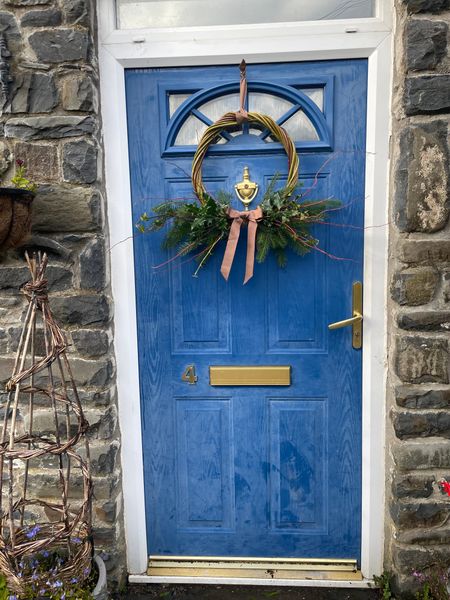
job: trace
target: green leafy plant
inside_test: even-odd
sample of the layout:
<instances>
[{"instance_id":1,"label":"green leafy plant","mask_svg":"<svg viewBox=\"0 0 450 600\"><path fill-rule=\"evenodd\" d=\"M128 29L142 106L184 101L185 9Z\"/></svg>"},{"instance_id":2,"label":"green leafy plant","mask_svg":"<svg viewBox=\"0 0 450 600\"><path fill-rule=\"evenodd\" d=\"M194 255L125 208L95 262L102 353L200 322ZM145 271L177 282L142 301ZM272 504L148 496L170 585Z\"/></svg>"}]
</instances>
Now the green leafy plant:
<instances>
[{"instance_id":1,"label":"green leafy plant","mask_svg":"<svg viewBox=\"0 0 450 600\"><path fill-rule=\"evenodd\" d=\"M374 575L373 577L375 585L379 588L380 592L380 598L383 600L389 600L394 599L391 588L392 575L389 571L385 571L379 576Z\"/></svg>"},{"instance_id":2,"label":"green leafy plant","mask_svg":"<svg viewBox=\"0 0 450 600\"><path fill-rule=\"evenodd\" d=\"M6 581L3 575L0 575L0 600L8 600L10 595L7 586Z\"/></svg>"},{"instance_id":3,"label":"green leafy plant","mask_svg":"<svg viewBox=\"0 0 450 600\"><path fill-rule=\"evenodd\" d=\"M16 169L14 177L12 177L11 182L15 188L19 189L23 189L29 191L33 193L37 190L37 185L27 178L27 169L23 160L18 158L16 161Z\"/></svg>"},{"instance_id":4,"label":"green leafy plant","mask_svg":"<svg viewBox=\"0 0 450 600\"><path fill-rule=\"evenodd\" d=\"M136 226L141 233L158 231L170 223L170 226L163 242L163 248L168 249L177 248L177 253L174 258L181 257L199 250L195 257L199 263L194 276L210 257L218 243L223 239L227 239L233 219L228 216L232 196L220 191L216 199L207 194L203 194L203 203L165 202L153 208L154 215L142 214ZM338 201L326 200L304 202L301 195L288 195L285 189L274 190L278 178L276 175L271 181L260 205L264 215L258 222L256 249L256 260L262 264L271 251L276 255L279 266L283 267L287 264L286 249L290 248L297 254L304 255L318 246L319 240L312 236L310 229L314 223L326 222L327 210L340 204Z\"/></svg>"}]
</instances>

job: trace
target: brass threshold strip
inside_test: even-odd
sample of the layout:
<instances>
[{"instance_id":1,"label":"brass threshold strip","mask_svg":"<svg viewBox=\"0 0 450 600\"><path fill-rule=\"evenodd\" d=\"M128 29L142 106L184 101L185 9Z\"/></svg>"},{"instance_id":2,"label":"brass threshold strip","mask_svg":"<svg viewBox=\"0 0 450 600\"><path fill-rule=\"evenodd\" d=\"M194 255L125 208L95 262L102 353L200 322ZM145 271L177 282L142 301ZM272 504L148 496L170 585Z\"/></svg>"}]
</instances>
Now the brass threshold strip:
<instances>
[{"instance_id":1,"label":"brass threshold strip","mask_svg":"<svg viewBox=\"0 0 450 600\"><path fill-rule=\"evenodd\" d=\"M295 558L287 559L265 558L219 557L208 557L150 556L147 574L151 576L184 577L244 578L265 579L319 580L345 580L359 581L363 578L355 560L343 559L299 559Z\"/></svg>"}]
</instances>

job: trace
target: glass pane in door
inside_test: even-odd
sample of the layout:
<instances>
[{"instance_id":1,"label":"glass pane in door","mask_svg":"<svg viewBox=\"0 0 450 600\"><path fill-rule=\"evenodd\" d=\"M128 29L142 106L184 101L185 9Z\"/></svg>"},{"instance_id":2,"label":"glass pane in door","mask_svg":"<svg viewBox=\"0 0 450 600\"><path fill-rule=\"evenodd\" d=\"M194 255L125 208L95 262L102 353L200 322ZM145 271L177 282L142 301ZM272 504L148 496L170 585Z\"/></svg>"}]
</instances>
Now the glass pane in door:
<instances>
[{"instance_id":1,"label":"glass pane in door","mask_svg":"<svg viewBox=\"0 0 450 600\"><path fill-rule=\"evenodd\" d=\"M219 0L117 0L118 29L194 27L203 26L291 22L374 17L376 0L305 0L282 0L278 2L271 0Z\"/></svg>"}]
</instances>

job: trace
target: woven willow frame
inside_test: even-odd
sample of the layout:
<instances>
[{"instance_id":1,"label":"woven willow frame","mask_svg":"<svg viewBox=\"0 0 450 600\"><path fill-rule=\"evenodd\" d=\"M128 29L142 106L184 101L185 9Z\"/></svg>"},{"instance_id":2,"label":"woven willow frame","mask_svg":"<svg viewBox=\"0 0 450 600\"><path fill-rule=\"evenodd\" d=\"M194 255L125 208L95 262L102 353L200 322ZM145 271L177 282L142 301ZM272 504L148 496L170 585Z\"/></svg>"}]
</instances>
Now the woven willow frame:
<instances>
[{"instance_id":1,"label":"woven willow frame","mask_svg":"<svg viewBox=\"0 0 450 600\"><path fill-rule=\"evenodd\" d=\"M230 112L225 114L214 123L207 128L200 141L193 159L191 176L194 191L201 204L205 203L204 197L207 193L203 183L202 174L202 164L210 145L214 143L222 130L233 128L241 124L243 120L261 125L264 129L268 129L274 138L282 144L288 157L288 172L286 185L284 189L286 196L290 196L294 191L297 185L299 169L299 159L296 151L295 144L284 128L279 125L269 116L254 112L245 113L245 117L241 117L240 113Z\"/></svg>"},{"instance_id":2,"label":"woven willow frame","mask_svg":"<svg viewBox=\"0 0 450 600\"><path fill-rule=\"evenodd\" d=\"M90 471L89 447L86 436L88 425L83 413L77 389L66 353L67 343L64 335L54 319L48 302L46 271L48 259L40 256L27 259L32 279L22 290L29 302L19 342L12 375L7 384L7 395L0 438L0 572L6 577L9 590L22 597L40 582L23 568L24 561L33 560L42 552L63 552L67 558L58 573L58 578L68 585L74 577L81 583L87 576L92 565L91 512L92 486ZM33 490L32 477L36 474L50 478L51 498L47 499ZM43 433L35 430L37 417L50 417L53 425L48 425ZM80 442L83 446L84 458L76 447ZM58 468L44 466L53 459ZM74 487L82 491L73 498ZM59 493L61 500L56 502L52 499Z\"/></svg>"}]
</instances>

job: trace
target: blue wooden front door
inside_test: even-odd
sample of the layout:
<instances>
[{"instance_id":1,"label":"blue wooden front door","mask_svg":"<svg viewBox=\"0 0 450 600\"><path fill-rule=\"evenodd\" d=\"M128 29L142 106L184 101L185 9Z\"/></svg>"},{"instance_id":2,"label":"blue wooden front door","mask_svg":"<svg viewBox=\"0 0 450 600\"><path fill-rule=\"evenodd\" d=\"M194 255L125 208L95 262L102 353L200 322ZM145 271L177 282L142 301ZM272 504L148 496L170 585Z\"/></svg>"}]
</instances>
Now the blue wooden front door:
<instances>
[{"instance_id":1,"label":"blue wooden front door","mask_svg":"<svg viewBox=\"0 0 450 600\"><path fill-rule=\"evenodd\" d=\"M362 279L366 96L367 63L363 60L248 65L248 108L269 114L284 125L296 142L300 158L300 177L307 199L334 197L342 201L342 208L331 213L330 225L317 225L315 231L326 254L315 250L303 258L289 253L287 267L281 270L272 257L262 265L256 264L254 278L243 287L246 242L244 230L228 284L219 273L224 247L219 245L208 265L194 278L196 262L187 258L164 264L170 256L161 249L162 234L138 235L134 239L148 543L150 555L349 558L359 559L361 520L361 351L352 349L351 328L329 331L326 325L352 315L352 283ZM193 199L189 175L195 146L204 128L226 111L238 109L238 68L226 67L144 69L128 70L126 77L133 212L134 220L164 199ZM282 148L263 131L245 128L224 135L209 153L202 172L208 190L233 192L233 185L242 179L244 165L262 190L251 207L255 207L275 172L285 177L288 165ZM211 387L208 370L211 365L292 365L292 384L288 387ZM189 364L194 364L199 381L192 386L180 378Z\"/></svg>"}]
</instances>

